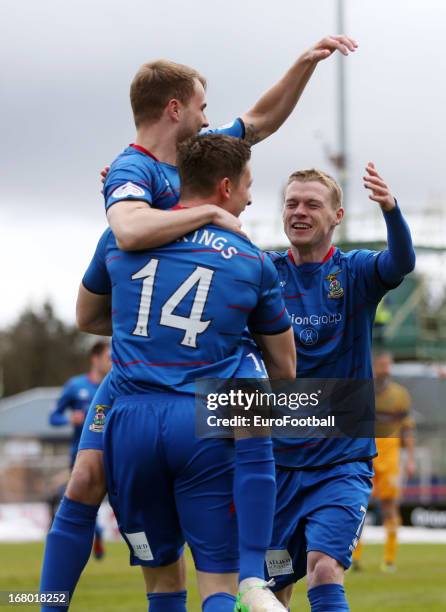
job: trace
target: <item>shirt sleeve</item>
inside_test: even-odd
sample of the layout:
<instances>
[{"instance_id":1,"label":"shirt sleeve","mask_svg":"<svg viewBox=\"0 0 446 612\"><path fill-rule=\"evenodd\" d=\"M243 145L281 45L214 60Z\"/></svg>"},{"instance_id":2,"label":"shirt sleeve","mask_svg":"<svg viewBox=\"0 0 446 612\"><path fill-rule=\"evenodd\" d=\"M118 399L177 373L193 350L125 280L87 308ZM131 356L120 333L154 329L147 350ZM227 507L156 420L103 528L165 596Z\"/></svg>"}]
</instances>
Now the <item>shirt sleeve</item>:
<instances>
[{"instance_id":1,"label":"shirt sleeve","mask_svg":"<svg viewBox=\"0 0 446 612\"><path fill-rule=\"evenodd\" d=\"M224 125L216 129L207 129L201 132L203 135L210 134L225 134L236 138L243 139L245 136L245 126L243 121L241 118L237 118L232 122Z\"/></svg>"},{"instance_id":2,"label":"shirt sleeve","mask_svg":"<svg viewBox=\"0 0 446 612\"><path fill-rule=\"evenodd\" d=\"M412 242L410 230L397 203L395 208L383 214L387 229L387 238L388 248L379 254L377 265L377 271L381 279L383 284L387 285L389 289L399 285L405 275L409 273L414 269L416 257Z\"/></svg>"},{"instance_id":3,"label":"shirt sleeve","mask_svg":"<svg viewBox=\"0 0 446 612\"><path fill-rule=\"evenodd\" d=\"M378 257L381 252L362 249L350 252L349 264L350 270L354 277L359 291L364 298L370 302L377 303L382 299L389 289L393 288L383 283L377 269Z\"/></svg>"},{"instance_id":4,"label":"shirt sleeve","mask_svg":"<svg viewBox=\"0 0 446 612\"><path fill-rule=\"evenodd\" d=\"M144 169L135 164L127 164L116 162L111 167L108 173L105 182L103 191L106 211L114 204L121 201L132 200L137 200L144 201L150 206L153 201L153 196L154 182L152 174Z\"/></svg>"},{"instance_id":5,"label":"shirt sleeve","mask_svg":"<svg viewBox=\"0 0 446 612\"><path fill-rule=\"evenodd\" d=\"M69 420L64 413L69 408L72 406L73 398L73 386L71 381L68 381L64 386L61 395L58 400L54 409L49 416L49 421L50 425L55 426L63 426L69 424Z\"/></svg>"},{"instance_id":6,"label":"shirt sleeve","mask_svg":"<svg viewBox=\"0 0 446 612\"><path fill-rule=\"evenodd\" d=\"M99 241L92 259L82 279L82 283L85 288L92 293L103 295L111 294L111 282L106 265L106 248L107 242L111 235L111 230L107 229L104 233Z\"/></svg>"},{"instance_id":7,"label":"shirt sleeve","mask_svg":"<svg viewBox=\"0 0 446 612\"><path fill-rule=\"evenodd\" d=\"M367 300L378 303L386 293L400 284L405 276L413 270L415 265L415 253L413 247L409 228L396 202L396 207L390 211L383 214L387 229L387 238L388 248L382 251L357 250L350 253L350 270L356 277L359 290Z\"/></svg>"},{"instance_id":8,"label":"shirt sleeve","mask_svg":"<svg viewBox=\"0 0 446 612\"><path fill-rule=\"evenodd\" d=\"M262 253L262 274L259 301L256 307L250 315L248 322L248 328L252 334L271 335L282 333L291 328L291 322L285 304L280 286L278 273L269 257Z\"/></svg>"}]
</instances>

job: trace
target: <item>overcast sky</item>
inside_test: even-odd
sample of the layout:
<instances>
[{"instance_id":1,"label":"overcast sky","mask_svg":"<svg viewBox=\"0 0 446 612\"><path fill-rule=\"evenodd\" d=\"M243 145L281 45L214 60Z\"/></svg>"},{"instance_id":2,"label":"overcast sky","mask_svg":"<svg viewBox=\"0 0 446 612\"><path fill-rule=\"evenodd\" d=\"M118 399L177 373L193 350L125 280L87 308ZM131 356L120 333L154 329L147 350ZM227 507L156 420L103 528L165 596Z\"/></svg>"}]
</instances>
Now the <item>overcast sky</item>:
<instances>
[{"instance_id":1,"label":"overcast sky","mask_svg":"<svg viewBox=\"0 0 446 612\"><path fill-rule=\"evenodd\" d=\"M106 221L97 172L135 138L128 99L129 84L138 66L146 60L164 57L194 66L208 77L208 116L213 127L226 122L248 110L260 95L277 80L304 49L327 34L337 33L334 0L231 0L207 2L201 0L150 2L146 0L94 0L21 2L2 0L0 19L0 55L2 59L1 130L1 228L0 249L3 293L0 303L0 326L9 323L26 304L36 304L50 296L62 318L72 322L77 286ZM446 202L446 138L445 111L446 3L442 0L346 0L346 32L359 40L359 51L345 59L347 74L348 144L350 167L350 197L348 214L356 220L360 216L366 229L382 227L373 205L366 197L361 186L362 169L368 160L373 160L405 209L413 214ZM299 105L287 124L267 141L257 145L253 153L254 205L249 211L246 224L261 243L278 227L279 191L289 172L300 167L319 166L333 173L325 151L336 152L336 62L334 56L319 65ZM432 216L432 239L441 239L442 225ZM424 242L429 234L424 227L414 233Z\"/></svg>"}]
</instances>

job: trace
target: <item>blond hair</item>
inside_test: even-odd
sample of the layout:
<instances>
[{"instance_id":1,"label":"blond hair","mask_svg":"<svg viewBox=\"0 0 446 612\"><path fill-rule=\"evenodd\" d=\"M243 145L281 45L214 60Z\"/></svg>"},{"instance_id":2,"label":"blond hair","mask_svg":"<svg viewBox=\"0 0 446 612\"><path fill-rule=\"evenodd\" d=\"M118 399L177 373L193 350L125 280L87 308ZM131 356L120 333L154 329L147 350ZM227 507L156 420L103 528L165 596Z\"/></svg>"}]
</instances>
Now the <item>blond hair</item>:
<instances>
[{"instance_id":1,"label":"blond hair","mask_svg":"<svg viewBox=\"0 0 446 612\"><path fill-rule=\"evenodd\" d=\"M206 89L206 80L200 73L190 67L167 60L161 59L146 63L140 67L131 84L130 93L130 98L136 127L139 127L142 123L155 121L161 117L163 111L169 100L175 98L185 104L193 97L196 78Z\"/></svg>"},{"instance_id":2,"label":"blond hair","mask_svg":"<svg viewBox=\"0 0 446 612\"><path fill-rule=\"evenodd\" d=\"M287 187L294 181L305 182L309 182L314 181L319 182L327 187L330 193L334 207L337 211L342 205L343 201L343 193L341 188L334 178L328 174L320 170L313 168L309 169L301 170L292 173L288 178Z\"/></svg>"}]
</instances>

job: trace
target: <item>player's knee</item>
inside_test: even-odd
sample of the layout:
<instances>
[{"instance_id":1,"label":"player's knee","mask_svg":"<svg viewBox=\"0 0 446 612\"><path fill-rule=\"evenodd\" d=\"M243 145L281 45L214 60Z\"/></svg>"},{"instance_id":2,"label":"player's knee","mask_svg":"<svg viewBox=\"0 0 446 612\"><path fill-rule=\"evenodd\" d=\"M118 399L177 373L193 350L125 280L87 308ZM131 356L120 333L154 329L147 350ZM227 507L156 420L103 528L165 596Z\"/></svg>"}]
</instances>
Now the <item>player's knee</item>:
<instances>
[{"instance_id":1,"label":"player's knee","mask_svg":"<svg viewBox=\"0 0 446 612\"><path fill-rule=\"evenodd\" d=\"M204 602L213 595L220 593L225 593L233 595L237 594L238 578L238 573L210 573L197 570L196 573L199 590L202 602Z\"/></svg>"},{"instance_id":2,"label":"player's knee","mask_svg":"<svg viewBox=\"0 0 446 612\"><path fill-rule=\"evenodd\" d=\"M184 557L181 557L178 561L167 566L155 568L144 567L142 568L147 592L154 593L172 593L182 591L186 589L186 574Z\"/></svg>"},{"instance_id":3,"label":"player's knee","mask_svg":"<svg viewBox=\"0 0 446 612\"><path fill-rule=\"evenodd\" d=\"M154 578L151 582L151 587L150 592L161 593L166 593L177 592L182 591L186 589L185 579L178 575L174 575L167 573L163 573Z\"/></svg>"},{"instance_id":4,"label":"player's knee","mask_svg":"<svg viewBox=\"0 0 446 612\"><path fill-rule=\"evenodd\" d=\"M335 583L342 584L344 576L344 569L336 560L322 553L310 553L311 557L309 559L307 575L308 583L308 588L312 588L324 584L333 584Z\"/></svg>"},{"instance_id":5,"label":"player's knee","mask_svg":"<svg viewBox=\"0 0 446 612\"><path fill-rule=\"evenodd\" d=\"M98 504L103 500L106 490L102 451L79 451L66 491L66 496L75 501L88 504Z\"/></svg>"}]
</instances>

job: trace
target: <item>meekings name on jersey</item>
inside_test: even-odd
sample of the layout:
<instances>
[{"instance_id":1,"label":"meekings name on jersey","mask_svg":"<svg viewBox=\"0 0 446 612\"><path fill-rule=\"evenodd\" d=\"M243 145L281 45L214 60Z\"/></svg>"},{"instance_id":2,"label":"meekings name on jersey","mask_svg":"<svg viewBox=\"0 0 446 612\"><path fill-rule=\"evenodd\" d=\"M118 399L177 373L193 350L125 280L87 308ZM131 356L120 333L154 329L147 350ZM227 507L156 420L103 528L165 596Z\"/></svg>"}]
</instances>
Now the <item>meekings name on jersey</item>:
<instances>
[{"instance_id":1,"label":"meekings name on jersey","mask_svg":"<svg viewBox=\"0 0 446 612\"><path fill-rule=\"evenodd\" d=\"M188 242L206 246L211 248L213 250L220 252L225 259L229 259L238 254L237 248L234 246L228 246L227 250L225 248L228 244L228 239L208 229L198 229L193 234L189 234L177 240L177 242Z\"/></svg>"}]
</instances>

